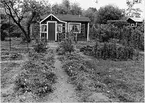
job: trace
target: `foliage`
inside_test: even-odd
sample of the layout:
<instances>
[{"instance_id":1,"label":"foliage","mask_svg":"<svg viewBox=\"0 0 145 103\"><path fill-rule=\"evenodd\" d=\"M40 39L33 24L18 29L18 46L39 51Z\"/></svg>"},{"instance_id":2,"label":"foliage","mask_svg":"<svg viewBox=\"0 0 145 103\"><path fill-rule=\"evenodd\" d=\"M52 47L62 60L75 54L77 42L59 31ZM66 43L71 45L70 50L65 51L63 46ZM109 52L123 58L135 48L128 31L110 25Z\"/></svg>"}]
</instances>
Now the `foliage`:
<instances>
[{"instance_id":1,"label":"foliage","mask_svg":"<svg viewBox=\"0 0 145 103\"><path fill-rule=\"evenodd\" d=\"M97 58L107 59L118 60L124 60L133 59L136 55L137 51L136 53L135 50L131 47L124 46L116 44L115 42L111 43L110 41L110 43L104 42L106 43L102 43L100 44L99 42L95 42L97 43L93 46L95 47L89 47L91 48L86 47L86 46L80 49L83 53L84 51L84 54L94 56Z\"/></svg>"},{"instance_id":2,"label":"foliage","mask_svg":"<svg viewBox=\"0 0 145 103\"><path fill-rule=\"evenodd\" d=\"M102 7L98 10L96 23L105 24L107 23L107 20L118 20L122 18L123 16L123 15L122 11L118 8L111 5L106 5L108 6Z\"/></svg>"},{"instance_id":3,"label":"foliage","mask_svg":"<svg viewBox=\"0 0 145 103\"><path fill-rule=\"evenodd\" d=\"M74 3L71 5L71 8L70 13L73 15L82 15L82 10L80 6L78 5L80 4Z\"/></svg>"},{"instance_id":4,"label":"foliage","mask_svg":"<svg viewBox=\"0 0 145 103\"><path fill-rule=\"evenodd\" d=\"M18 0L2 0L2 4L6 14L10 16L10 17L16 25L20 28L23 33L25 38L28 41L26 42L30 42L31 41L30 34L30 27L33 21L37 21L39 16L41 6L43 6L40 3L34 0L22 0L24 1Z\"/></svg>"},{"instance_id":5,"label":"foliage","mask_svg":"<svg viewBox=\"0 0 145 103\"><path fill-rule=\"evenodd\" d=\"M93 8L91 7L86 10L84 10L82 15L90 18L91 22L92 25L95 21L96 16L97 12L96 8Z\"/></svg>"},{"instance_id":6,"label":"foliage","mask_svg":"<svg viewBox=\"0 0 145 103\"><path fill-rule=\"evenodd\" d=\"M60 42L65 39L65 33L58 33L58 41Z\"/></svg>"},{"instance_id":7,"label":"foliage","mask_svg":"<svg viewBox=\"0 0 145 103\"><path fill-rule=\"evenodd\" d=\"M133 1L127 1L126 3L128 7L126 11L126 15L132 17L140 18L141 17L141 13L143 11L139 8L134 8L133 6L135 5L135 1L131 2ZM138 4L138 2L141 3L141 1L137 1Z\"/></svg>"},{"instance_id":8,"label":"foliage","mask_svg":"<svg viewBox=\"0 0 145 103\"><path fill-rule=\"evenodd\" d=\"M66 52L69 52L70 53L74 51L74 48L72 38L70 37L71 33L69 36L69 33L67 37L65 37L67 38L62 41L57 49L58 52L59 50L63 53L62 54Z\"/></svg>"},{"instance_id":9,"label":"foliage","mask_svg":"<svg viewBox=\"0 0 145 103\"><path fill-rule=\"evenodd\" d=\"M22 55L18 53L14 53L10 55L11 60L18 60L22 59Z\"/></svg>"},{"instance_id":10,"label":"foliage","mask_svg":"<svg viewBox=\"0 0 145 103\"><path fill-rule=\"evenodd\" d=\"M51 93L53 91L52 84L54 84L56 79L56 77L54 73L52 72L50 72L49 68L47 68L44 66L33 63L35 62L29 61L22 67L22 71L23 70L16 78L15 83L15 89L14 87L15 92L25 93L26 92L31 92L35 95L39 97L47 96L46 95L46 94Z\"/></svg>"},{"instance_id":11,"label":"foliage","mask_svg":"<svg viewBox=\"0 0 145 103\"><path fill-rule=\"evenodd\" d=\"M38 44L34 46L34 51L38 53L45 53L47 49L46 45L47 46L48 45L44 42L38 42L40 43L36 43Z\"/></svg>"},{"instance_id":12,"label":"foliage","mask_svg":"<svg viewBox=\"0 0 145 103\"><path fill-rule=\"evenodd\" d=\"M16 25L11 22L12 21L8 22L8 20L6 20L2 22L1 29L1 39L2 41L5 40L6 37L10 37L11 36L12 38L12 33L14 30L15 28L16 30ZM6 15L5 14L5 16L6 16ZM15 36L15 35L14 34L14 36Z\"/></svg>"},{"instance_id":13,"label":"foliage","mask_svg":"<svg viewBox=\"0 0 145 103\"><path fill-rule=\"evenodd\" d=\"M116 27L113 23L113 25L111 24L99 25L98 24L97 29L94 30L94 28L92 32L94 33L93 36L96 40L96 38L101 42L108 42L114 39L115 40L116 38L117 43L119 43L125 46L129 46L135 48L135 49L144 50L144 34L143 36L144 31L143 29L144 25L143 24L139 26L134 28L120 24L119 22L117 25L116 23Z\"/></svg>"},{"instance_id":14,"label":"foliage","mask_svg":"<svg viewBox=\"0 0 145 103\"><path fill-rule=\"evenodd\" d=\"M69 39L65 39L62 43L61 41L60 47L62 47L63 48L65 52L69 52L70 53L74 51L74 48L71 40Z\"/></svg>"},{"instance_id":15,"label":"foliage","mask_svg":"<svg viewBox=\"0 0 145 103\"><path fill-rule=\"evenodd\" d=\"M6 30L2 30L1 33L1 41L4 41L7 36L8 36L8 32Z\"/></svg>"},{"instance_id":16,"label":"foliage","mask_svg":"<svg viewBox=\"0 0 145 103\"><path fill-rule=\"evenodd\" d=\"M80 47L80 52L84 52L85 55L92 55L93 52L92 51L93 47L86 45L88 46L85 46L81 48Z\"/></svg>"}]
</instances>

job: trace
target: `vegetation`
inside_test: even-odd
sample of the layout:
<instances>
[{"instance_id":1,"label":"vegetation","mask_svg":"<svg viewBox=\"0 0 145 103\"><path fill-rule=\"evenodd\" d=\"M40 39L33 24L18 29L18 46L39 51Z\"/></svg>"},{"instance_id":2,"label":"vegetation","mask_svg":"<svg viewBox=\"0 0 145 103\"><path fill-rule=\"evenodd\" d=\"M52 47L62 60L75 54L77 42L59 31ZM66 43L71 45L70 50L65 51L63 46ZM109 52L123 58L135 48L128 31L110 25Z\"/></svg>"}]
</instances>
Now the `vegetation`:
<instances>
[{"instance_id":1,"label":"vegetation","mask_svg":"<svg viewBox=\"0 0 145 103\"><path fill-rule=\"evenodd\" d=\"M34 62L30 61L28 61L22 68L22 72L16 77L15 84L15 92L23 93L27 92L31 92L37 96L40 97L42 97L49 93L51 93L53 91L52 84L54 84L56 79L56 77L54 73L52 72L50 72L49 67L46 68L45 66L36 64Z\"/></svg>"},{"instance_id":2,"label":"vegetation","mask_svg":"<svg viewBox=\"0 0 145 103\"><path fill-rule=\"evenodd\" d=\"M74 39L74 34L72 33L68 33L67 35L66 33L66 38L62 41L61 42L58 48L57 49L58 54L63 54L68 52L69 53L73 52L74 50L74 43L73 45L74 41L73 37Z\"/></svg>"},{"instance_id":3,"label":"vegetation","mask_svg":"<svg viewBox=\"0 0 145 103\"><path fill-rule=\"evenodd\" d=\"M88 102L92 101L95 102L95 100L90 100L89 97L90 97L92 92L102 92L106 94L109 98L119 102L135 102L143 101L143 62L141 58L143 58L144 57L140 55L139 60L126 61L122 61L102 60L98 60L93 58L92 60L88 60L88 58L83 58L78 54L74 54L76 53L69 55L64 55L64 60L63 58L62 62L65 62L63 66L64 71L66 72L69 77L69 83L73 84L77 93L77 95L82 99L79 101L84 102ZM141 76L137 76L137 72L141 73ZM132 80L135 76L136 79Z\"/></svg>"},{"instance_id":4,"label":"vegetation","mask_svg":"<svg viewBox=\"0 0 145 103\"><path fill-rule=\"evenodd\" d=\"M36 44L38 45L34 45L34 51L38 53L42 53L46 52L47 48L46 46L48 45L44 42L40 42L38 43Z\"/></svg>"},{"instance_id":5,"label":"vegetation","mask_svg":"<svg viewBox=\"0 0 145 103\"><path fill-rule=\"evenodd\" d=\"M125 46L133 47L135 49L144 50L144 37L143 33L145 31L142 29L144 26L143 24L135 28L129 27L124 25L124 24L117 22L119 23L113 24L107 24L98 26L96 30L94 32L93 36L94 38L99 40L99 42L108 42L113 39L119 42L116 43L118 43ZM113 26L114 25L116 26Z\"/></svg>"},{"instance_id":6,"label":"vegetation","mask_svg":"<svg viewBox=\"0 0 145 103\"><path fill-rule=\"evenodd\" d=\"M102 43L96 42L96 43L93 47L89 46L85 46L80 49L81 52L84 52L84 54L93 56L97 58L105 59L118 60L123 60L134 59L134 57L137 58L138 52L136 51L131 47L124 46L114 43L106 43L108 42Z\"/></svg>"},{"instance_id":7,"label":"vegetation","mask_svg":"<svg viewBox=\"0 0 145 103\"><path fill-rule=\"evenodd\" d=\"M34 0L22 0L24 1L16 0L2 0L2 4L6 14L11 18L9 19L12 19L14 23L18 26L24 35L25 38L23 39L26 40L28 42L32 41L31 40L30 35L30 27L33 21L39 20L38 19L40 15L40 12L42 5L38 2ZM20 10L21 8L21 12Z\"/></svg>"},{"instance_id":8,"label":"vegetation","mask_svg":"<svg viewBox=\"0 0 145 103\"><path fill-rule=\"evenodd\" d=\"M97 13L97 18L96 23L105 24L107 23L107 20L118 20L122 18L124 16L121 10L118 8L111 5L106 5L108 6L102 7L100 8Z\"/></svg>"}]
</instances>

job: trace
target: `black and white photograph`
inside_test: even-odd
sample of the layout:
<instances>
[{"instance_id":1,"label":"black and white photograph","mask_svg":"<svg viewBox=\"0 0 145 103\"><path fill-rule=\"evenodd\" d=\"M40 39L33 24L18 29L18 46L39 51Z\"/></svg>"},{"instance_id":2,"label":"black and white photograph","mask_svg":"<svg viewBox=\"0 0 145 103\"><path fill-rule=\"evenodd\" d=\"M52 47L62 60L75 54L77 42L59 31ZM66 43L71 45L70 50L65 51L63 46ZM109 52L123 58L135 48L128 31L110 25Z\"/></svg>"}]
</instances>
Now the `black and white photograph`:
<instances>
[{"instance_id":1,"label":"black and white photograph","mask_svg":"<svg viewBox=\"0 0 145 103\"><path fill-rule=\"evenodd\" d=\"M0 81L1 79L0 97L1 103L86 103L122 103L126 102L143 103L145 102L144 89L144 44L145 4L145 0L0 0L0 52L1 56L0 63Z\"/></svg>"}]
</instances>

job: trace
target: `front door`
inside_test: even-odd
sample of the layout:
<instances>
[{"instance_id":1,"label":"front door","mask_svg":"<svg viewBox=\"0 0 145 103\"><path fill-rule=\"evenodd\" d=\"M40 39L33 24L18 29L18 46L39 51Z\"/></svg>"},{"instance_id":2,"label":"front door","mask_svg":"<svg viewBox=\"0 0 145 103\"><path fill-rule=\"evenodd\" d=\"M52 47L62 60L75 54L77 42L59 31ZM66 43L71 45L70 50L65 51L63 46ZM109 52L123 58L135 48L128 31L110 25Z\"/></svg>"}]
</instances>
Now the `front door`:
<instances>
[{"instance_id":1,"label":"front door","mask_svg":"<svg viewBox=\"0 0 145 103\"><path fill-rule=\"evenodd\" d=\"M55 31L56 33L55 28L55 23L53 22L48 22L48 40L53 40L54 42L55 38Z\"/></svg>"}]
</instances>

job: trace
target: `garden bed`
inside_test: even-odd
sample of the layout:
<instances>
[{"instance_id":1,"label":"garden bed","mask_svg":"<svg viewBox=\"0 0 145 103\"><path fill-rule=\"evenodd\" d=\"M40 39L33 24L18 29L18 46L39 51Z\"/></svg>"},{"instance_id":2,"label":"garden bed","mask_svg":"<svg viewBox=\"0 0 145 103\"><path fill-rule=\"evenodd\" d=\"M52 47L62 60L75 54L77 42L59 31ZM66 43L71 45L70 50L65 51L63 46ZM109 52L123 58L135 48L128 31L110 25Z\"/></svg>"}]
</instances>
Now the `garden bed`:
<instances>
[{"instance_id":1,"label":"garden bed","mask_svg":"<svg viewBox=\"0 0 145 103\"><path fill-rule=\"evenodd\" d=\"M15 60L22 60L23 58L24 57L20 54L18 53L13 53L11 54L6 56L2 56L1 59L2 61Z\"/></svg>"},{"instance_id":2,"label":"garden bed","mask_svg":"<svg viewBox=\"0 0 145 103\"><path fill-rule=\"evenodd\" d=\"M144 92L143 87L144 89L143 82L144 78L143 71L144 73L143 60L143 56L141 56L139 60L122 61L102 60L93 59L87 62L80 58L79 56L74 55L71 58L72 54L68 55L70 56L65 55L60 59L64 62L65 62L63 66L64 71L68 74L69 78L69 83L73 84L75 86L77 93L83 95L84 93L84 96L79 97L83 99L87 92L89 93L93 91L96 92L100 92L105 93L106 96L112 100L120 102L138 102L142 101L143 103ZM87 101L89 102L86 96L86 99L82 100L81 102Z\"/></svg>"}]
</instances>

